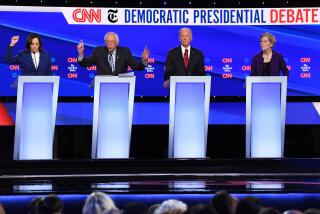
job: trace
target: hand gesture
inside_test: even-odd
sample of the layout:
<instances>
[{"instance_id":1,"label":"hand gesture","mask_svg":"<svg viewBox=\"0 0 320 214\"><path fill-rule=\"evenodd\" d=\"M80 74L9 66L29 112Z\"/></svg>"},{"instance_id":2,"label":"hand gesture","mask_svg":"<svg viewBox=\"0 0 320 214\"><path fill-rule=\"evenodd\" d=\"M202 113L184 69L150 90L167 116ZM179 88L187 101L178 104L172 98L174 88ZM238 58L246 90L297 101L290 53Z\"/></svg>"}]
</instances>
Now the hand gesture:
<instances>
[{"instance_id":1,"label":"hand gesture","mask_svg":"<svg viewBox=\"0 0 320 214\"><path fill-rule=\"evenodd\" d=\"M84 50L84 43L81 39L80 42L77 46L77 49L79 56L83 56Z\"/></svg>"},{"instance_id":2,"label":"hand gesture","mask_svg":"<svg viewBox=\"0 0 320 214\"><path fill-rule=\"evenodd\" d=\"M166 80L165 82L164 80L163 86L164 88L168 88L170 84L170 80Z\"/></svg>"},{"instance_id":3,"label":"hand gesture","mask_svg":"<svg viewBox=\"0 0 320 214\"><path fill-rule=\"evenodd\" d=\"M17 34L15 37L14 35L11 39L10 47L11 46L15 46L19 39L19 37Z\"/></svg>"},{"instance_id":4,"label":"hand gesture","mask_svg":"<svg viewBox=\"0 0 320 214\"><path fill-rule=\"evenodd\" d=\"M144 60L148 60L150 53L150 51L147 47L146 45L145 47L142 54L142 59Z\"/></svg>"}]
</instances>

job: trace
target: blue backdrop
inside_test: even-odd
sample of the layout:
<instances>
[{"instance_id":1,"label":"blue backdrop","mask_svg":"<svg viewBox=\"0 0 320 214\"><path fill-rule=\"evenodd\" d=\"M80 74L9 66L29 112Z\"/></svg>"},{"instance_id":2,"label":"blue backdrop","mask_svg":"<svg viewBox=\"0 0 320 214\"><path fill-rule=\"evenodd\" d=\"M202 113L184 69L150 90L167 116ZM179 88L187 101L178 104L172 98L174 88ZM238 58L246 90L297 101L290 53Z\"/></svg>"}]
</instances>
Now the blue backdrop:
<instances>
[{"instance_id":1,"label":"blue backdrop","mask_svg":"<svg viewBox=\"0 0 320 214\"><path fill-rule=\"evenodd\" d=\"M20 39L15 49L15 54L24 49L26 37L31 32L39 33L43 40L44 48L51 54L54 73L61 76L59 96L88 96L93 95L93 91L88 86L95 74L94 67L82 68L76 63L77 54L76 45L82 39L85 43L85 55L89 55L95 46L104 45L103 39L106 32L111 31L118 32L120 39L120 45L129 47L133 55L139 59L144 47L148 46L151 52L150 66L143 71L137 71L136 96L164 96L170 94L162 87L165 59L168 50L179 45L178 36L178 31L181 26L113 26L91 25L69 25L61 13L39 12L8 12L0 11L0 22L0 59L4 58L5 51L10 42L11 36L20 34ZM193 34L192 46L202 50L205 56L205 65L207 74L212 76L212 83L211 96L245 96L244 79L250 72L250 65L252 56L260 51L259 40L260 34L267 31L271 32L276 36L277 42L274 49L283 54L290 70L290 75L288 85L288 96L315 96L320 95L320 89L319 85L320 75L319 69L320 65L319 55L320 47L320 41L319 37L320 25L296 25L294 26L201 26L191 27ZM1 59L0 86L0 96L16 96L16 89L10 88L10 85L20 73L16 65L7 65Z\"/></svg>"}]
</instances>

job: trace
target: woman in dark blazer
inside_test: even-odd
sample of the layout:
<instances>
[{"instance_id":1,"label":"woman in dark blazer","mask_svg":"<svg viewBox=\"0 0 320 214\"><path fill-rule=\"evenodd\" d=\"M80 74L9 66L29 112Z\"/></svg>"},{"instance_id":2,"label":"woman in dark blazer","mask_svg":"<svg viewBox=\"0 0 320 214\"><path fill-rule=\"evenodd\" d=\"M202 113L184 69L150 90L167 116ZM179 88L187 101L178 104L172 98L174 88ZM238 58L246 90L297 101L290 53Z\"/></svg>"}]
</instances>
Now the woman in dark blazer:
<instances>
[{"instance_id":1,"label":"woman in dark blazer","mask_svg":"<svg viewBox=\"0 0 320 214\"><path fill-rule=\"evenodd\" d=\"M273 50L272 49L275 43L275 36L270 33L263 33L260 37L260 42L261 52L255 55L252 60L251 67L251 71L250 75L253 76L280 76L280 71L281 69L283 75L288 76L289 76L289 71L284 60L282 55L279 53Z\"/></svg>"},{"instance_id":2,"label":"woman in dark blazer","mask_svg":"<svg viewBox=\"0 0 320 214\"><path fill-rule=\"evenodd\" d=\"M51 66L51 58L48 52L42 49L42 42L38 34L33 33L28 36L26 43L26 50L20 52L18 55L14 56L13 51L14 51L14 47L19 40L19 36L14 36L11 38L11 42L7 49L5 57L5 63L14 63L19 64L19 66L22 71L21 75L26 75L45 76L52 75Z\"/></svg>"}]
</instances>

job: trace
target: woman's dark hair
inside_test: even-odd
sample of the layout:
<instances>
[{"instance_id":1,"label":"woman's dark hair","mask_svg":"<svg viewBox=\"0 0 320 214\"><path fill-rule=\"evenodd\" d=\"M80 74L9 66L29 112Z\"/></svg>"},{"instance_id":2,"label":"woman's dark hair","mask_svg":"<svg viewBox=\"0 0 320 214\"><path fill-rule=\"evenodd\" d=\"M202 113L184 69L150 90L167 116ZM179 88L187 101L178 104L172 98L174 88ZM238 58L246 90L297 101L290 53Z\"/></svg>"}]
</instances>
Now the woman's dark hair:
<instances>
[{"instance_id":1,"label":"woman's dark hair","mask_svg":"<svg viewBox=\"0 0 320 214\"><path fill-rule=\"evenodd\" d=\"M211 205L216 209L219 214L231 214L235 211L233 211L233 207L235 202L235 200L228 192L223 190L224 191L218 191L211 199Z\"/></svg>"},{"instance_id":2,"label":"woman's dark hair","mask_svg":"<svg viewBox=\"0 0 320 214\"><path fill-rule=\"evenodd\" d=\"M41 199L38 204L37 210L37 214L50 214L54 213L58 214L62 213L64 205L62 200L56 195L52 194L49 194L49 195L42 198Z\"/></svg>"},{"instance_id":3,"label":"woman's dark hair","mask_svg":"<svg viewBox=\"0 0 320 214\"><path fill-rule=\"evenodd\" d=\"M39 35L35 33L32 33L28 35L26 42L26 48L29 52L30 50L30 45L32 44L32 40L36 38L38 38L39 42L39 50L42 50L42 43L41 39Z\"/></svg>"},{"instance_id":4,"label":"woman's dark hair","mask_svg":"<svg viewBox=\"0 0 320 214\"><path fill-rule=\"evenodd\" d=\"M33 199L32 200L29 204L28 207L28 213L31 214L36 214L38 209L38 205L42 199L41 197L37 197Z\"/></svg>"}]
</instances>

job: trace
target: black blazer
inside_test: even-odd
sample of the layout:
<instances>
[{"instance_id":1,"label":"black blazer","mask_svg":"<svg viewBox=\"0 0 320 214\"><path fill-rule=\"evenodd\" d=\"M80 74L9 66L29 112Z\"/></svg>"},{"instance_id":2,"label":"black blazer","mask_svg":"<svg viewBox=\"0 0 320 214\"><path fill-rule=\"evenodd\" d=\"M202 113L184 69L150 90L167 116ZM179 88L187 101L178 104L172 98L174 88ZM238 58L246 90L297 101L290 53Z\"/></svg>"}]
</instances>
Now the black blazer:
<instances>
[{"instance_id":1,"label":"black blazer","mask_svg":"<svg viewBox=\"0 0 320 214\"><path fill-rule=\"evenodd\" d=\"M129 66L134 70L142 70L147 66L142 63L142 61L138 62L136 62L129 49L125 47L120 47L119 45L116 49L115 73L113 74L110 66L108 60L108 51L106 47L102 46L99 46L95 48L90 56L82 59L82 60L78 62L81 67L87 67L96 64L97 68L97 74L100 75L117 75L123 73L127 73L128 66Z\"/></svg>"},{"instance_id":2,"label":"black blazer","mask_svg":"<svg viewBox=\"0 0 320 214\"><path fill-rule=\"evenodd\" d=\"M190 55L188 63L188 68L186 69L184 65L184 62L182 52L180 44L179 46L173 49L172 49L168 52L165 67L164 79L165 81L170 79L170 76L203 76L205 75L204 70L204 58L203 53L199 50L195 48L191 47Z\"/></svg>"},{"instance_id":3,"label":"black blazer","mask_svg":"<svg viewBox=\"0 0 320 214\"><path fill-rule=\"evenodd\" d=\"M52 75L51 66L51 58L49 54L49 53L44 50L40 50L40 59L39 64L37 69L36 69L31 56L31 52L26 50L25 51L21 51L18 55L14 56L13 54L14 46L9 46L7 49L5 57L5 62L8 63L18 63L21 70L21 75L28 75L43 76Z\"/></svg>"}]
</instances>

